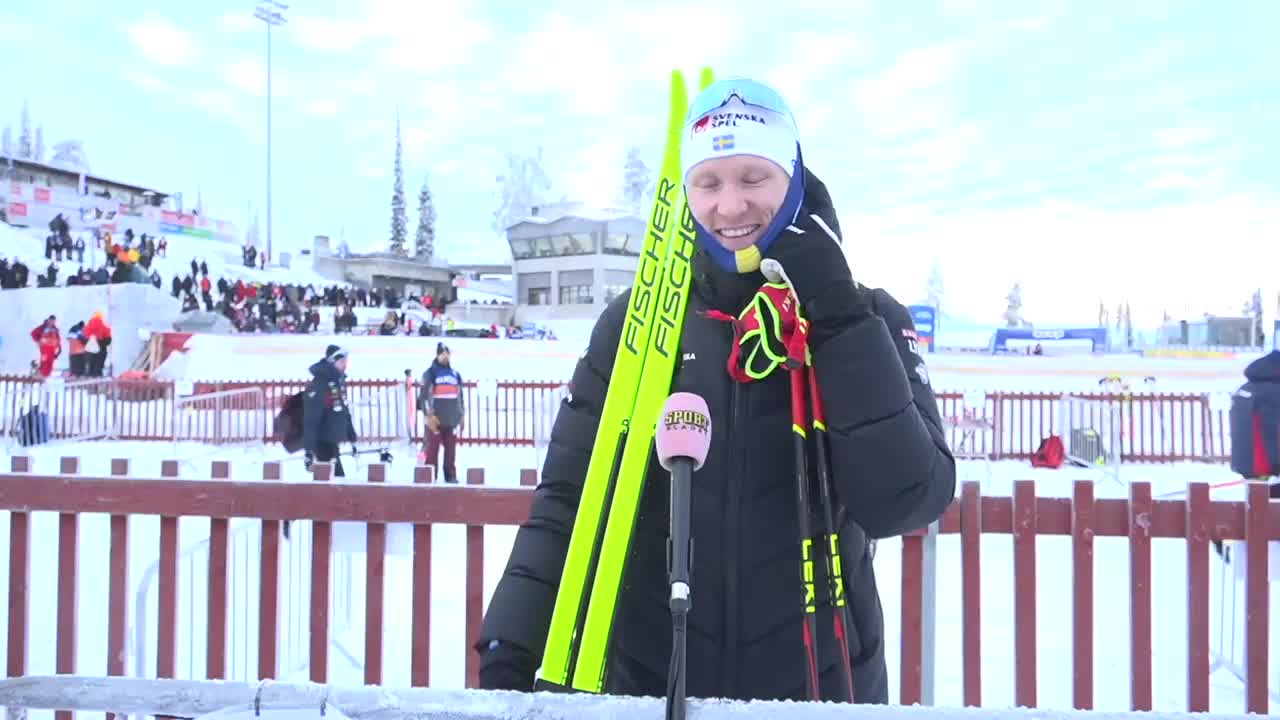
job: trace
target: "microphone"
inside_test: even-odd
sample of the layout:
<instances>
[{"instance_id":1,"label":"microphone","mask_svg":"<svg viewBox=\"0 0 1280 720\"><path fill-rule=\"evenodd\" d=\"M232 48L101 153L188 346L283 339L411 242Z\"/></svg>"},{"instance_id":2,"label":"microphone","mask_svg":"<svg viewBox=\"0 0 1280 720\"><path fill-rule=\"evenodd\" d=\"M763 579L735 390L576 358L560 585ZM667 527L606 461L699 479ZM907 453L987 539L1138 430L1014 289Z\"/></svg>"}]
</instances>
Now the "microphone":
<instances>
[{"instance_id":1,"label":"microphone","mask_svg":"<svg viewBox=\"0 0 1280 720\"><path fill-rule=\"evenodd\" d=\"M673 646L668 679L666 720L684 720L686 707L686 662L687 617L691 606L691 568L692 558L691 517L691 493L692 473L704 465L711 439L711 423L706 401L695 393L673 393L665 403L656 429L655 442L659 462L670 474L670 529L667 546L668 577L670 584L669 606L672 614L673 632Z\"/></svg>"}]
</instances>

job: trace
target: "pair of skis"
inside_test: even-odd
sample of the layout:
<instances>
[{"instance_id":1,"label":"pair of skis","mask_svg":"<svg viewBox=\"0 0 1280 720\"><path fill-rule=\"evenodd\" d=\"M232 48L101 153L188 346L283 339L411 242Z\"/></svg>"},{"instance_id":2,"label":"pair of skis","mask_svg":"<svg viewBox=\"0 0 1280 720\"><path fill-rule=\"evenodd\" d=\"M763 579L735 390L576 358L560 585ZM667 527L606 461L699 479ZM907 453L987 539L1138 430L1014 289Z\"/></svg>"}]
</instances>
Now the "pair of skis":
<instances>
[{"instance_id":1,"label":"pair of skis","mask_svg":"<svg viewBox=\"0 0 1280 720\"><path fill-rule=\"evenodd\" d=\"M597 694L603 690L607 650L639 501L653 448L656 421L670 390L692 278L692 260L695 249L695 224L684 197L680 157L684 123L691 98L682 71L672 72L667 133L655 197L622 331L567 553L535 689L586 691ZM710 68L702 69L698 89L706 89L714 79Z\"/></svg>"}]
</instances>

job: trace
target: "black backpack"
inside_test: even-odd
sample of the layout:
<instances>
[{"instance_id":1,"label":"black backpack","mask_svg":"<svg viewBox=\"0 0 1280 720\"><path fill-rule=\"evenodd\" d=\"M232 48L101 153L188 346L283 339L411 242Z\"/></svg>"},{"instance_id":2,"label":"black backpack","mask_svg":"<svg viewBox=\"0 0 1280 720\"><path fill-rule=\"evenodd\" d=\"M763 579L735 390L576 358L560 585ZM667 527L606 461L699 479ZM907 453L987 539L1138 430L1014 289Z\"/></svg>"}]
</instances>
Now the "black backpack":
<instances>
[{"instance_id":1,"label":"black backpack","mask_svg":"<svg viewBox=\"0 0 1280 720\"><path fill-rule=\"evenodd\" d=\"M292 454L303 448L304 443L303 422L303 390L286 398L282 407L275 419L275 434L281 439L281 443L288 453Z\"/></svg>"}]
</instances>

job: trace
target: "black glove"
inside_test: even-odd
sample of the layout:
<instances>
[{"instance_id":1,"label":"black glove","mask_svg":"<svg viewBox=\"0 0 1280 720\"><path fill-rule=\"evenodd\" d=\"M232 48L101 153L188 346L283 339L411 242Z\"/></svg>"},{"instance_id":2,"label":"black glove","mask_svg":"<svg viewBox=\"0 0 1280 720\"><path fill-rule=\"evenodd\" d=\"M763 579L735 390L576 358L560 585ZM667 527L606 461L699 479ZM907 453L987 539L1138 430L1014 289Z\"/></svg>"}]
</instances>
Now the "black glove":
<instances>
[{"instance_id":1,"label":"black glove","mask_svg":"<svg viewBox=\"0 0 1280 720\"><path fill-rule=\"evenodd\" d=\"M305 451L304 456L304 466L305 470L309 472L312 470L312 466L314 462L314 454L310 451Z\"/></svg>"},{"instance_id":2,"label":"black glove","mask_svg":"<svg viewBox=\"0 0 1280 720\"><path fill-rule=\"evenodd\" d=\"M868 292L854 281L840 241L830 222L823 221L818 215L802 211L795 224L787 227L764 254L764 258L775 260L781 265L800 302L803 315L811 324L809 343L814 348L871 312Z\"/></svg>"},{"instance_id":3,"label":"black glove","mask_svg":"<svg viewBox=\"0 0 1280 720\"><path fill-rule=\"evenodd\" d=\"M514 644L496 640L483 644L478 644L477 649L481 654L481 663L479 673L480 689L491 690L510 690L528 692L533 690L537 661L531 653Z\"/></svg>"}]
</instances>

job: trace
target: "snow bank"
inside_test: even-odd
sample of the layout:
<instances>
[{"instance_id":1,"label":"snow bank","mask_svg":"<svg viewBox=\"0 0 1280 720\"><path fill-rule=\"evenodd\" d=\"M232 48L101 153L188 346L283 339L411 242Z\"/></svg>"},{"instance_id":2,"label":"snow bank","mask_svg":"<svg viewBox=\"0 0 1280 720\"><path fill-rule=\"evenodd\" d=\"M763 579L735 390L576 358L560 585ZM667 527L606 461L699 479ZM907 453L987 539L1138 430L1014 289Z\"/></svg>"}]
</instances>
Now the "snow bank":
<instances>
[{"instance_id":1,"label":"snow bank","mask_svg":"<svg viewBox=\"0 0 1280 720\"><path fill-rule=\"evenodd\" d=\"M455 366L470 380L491 379L565 381L571 376L575 363L588 344L593 320L573 322L563 321L550 324L559 339L554 341L393 336L272 335L192 336L185 370L166 366L167 376L209 380L288 379L306 378L306 367L331 341L348 347L352 354L350 375L356 379L389 379L402 377L406 367L419 374L430 363L436 343L443 340L451 347ZM1009 392L1099 392L1099 379L1112 375L1120 375L1134 392L1228 392L1242 384L1245 359L1202 360L1107 356L1040 357L936 354L924 356L933 388L939 391L998 390ZM362 321L379 321L386 309L359 308ZM320 329L332 328L331 317L325 316Z\"/></svg>"},{"instance_id":2,"label":"snow bank","mask_svg":"<svg viewBox=\"0 0 1280 720\"><path fill-rule=\"evenodd\" d=\"M236 707L227 717L257 718L259 709L269 718L317 717L321 707L331 708L354 720L458 719L477 720L579 720L583 718L637 719L662 717L666 700L659 698L628 698L587 694L534 693L471 690L397 689L373 686L341 687L313 684L270 683L258 684L212 681L158 680L129 678L47 677L29 676L0 680L0 701L12 709L22 708L97 711L109 710L128 714L197 717ZM747 718L793 718L797 720L1036 720L1118 720L1125 717L1146 720L1187 720L1205 716L1174 712L1129 713L1064 710L880 706L759 701L690 700L689 716L701 720L741 720ZM1214 714L1220 720L1243 719L1245 715Z\"/></svg>"},{"instance_id":3,"label":"snow bank","mask_svg":"<svg viewBox=\"0 0 1280 720\"><path fill-rule=\"evenodd\" d=\"M354 380L383 380L403 378L404 369L410 369L416 377L431 365L438 342L445 342L451 349L453 364L467 380L541 380L562 382L569 378L583 347L559 341L488 339L425 336L285 335L240 334L236 335L194 335L188 340L185 360L168 359L157 374L163 377L183 377L206 380L285 380L306 379L308 366L323 355L326 344L341 344L350 351L348 377Z\"/></svg>"}]
</instances>

